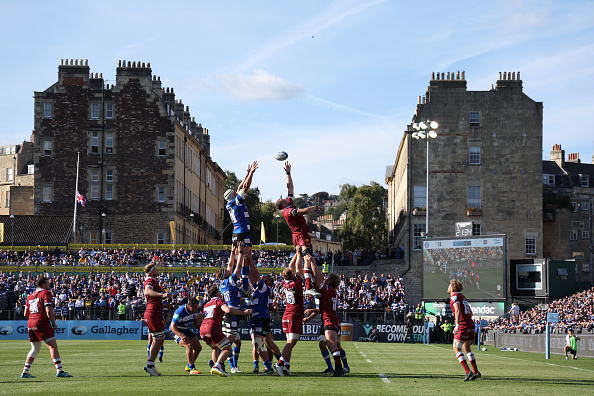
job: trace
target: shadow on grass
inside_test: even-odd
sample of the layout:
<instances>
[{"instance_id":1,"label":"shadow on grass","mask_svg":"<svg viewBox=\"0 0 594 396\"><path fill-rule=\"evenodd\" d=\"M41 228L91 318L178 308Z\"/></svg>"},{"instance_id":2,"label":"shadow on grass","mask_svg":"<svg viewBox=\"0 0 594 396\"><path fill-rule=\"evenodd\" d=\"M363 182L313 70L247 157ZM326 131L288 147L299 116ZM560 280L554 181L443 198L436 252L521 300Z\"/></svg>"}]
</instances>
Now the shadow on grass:
<instances>
[{"instance_id":1,"label":"shadow on grass","mask_svg":"<svg viewBox=\"0 0 594 396\"><path fill-rule=\"evenodd\" d=\"M594 379L551 378L536 378L516 377L492 376L492 377L483 375L483 376L475 382L485 381L486 382L521 382L528 383L532 382L540 384L550 384L574 386L576 385L589 386L594 386ZM392 373L388 374L385 374L385 378L392 380L405 379L420 379L431 380L429 379L457 380L457 377L453 377L448 375L422 374L397 374ZM355 373L352 373L347 376L362 378L376 377L379 375L371 375L367 374L359 375ZM459 377L460 381L465 377L461 375Z\"/></svg>"}]
</instances>

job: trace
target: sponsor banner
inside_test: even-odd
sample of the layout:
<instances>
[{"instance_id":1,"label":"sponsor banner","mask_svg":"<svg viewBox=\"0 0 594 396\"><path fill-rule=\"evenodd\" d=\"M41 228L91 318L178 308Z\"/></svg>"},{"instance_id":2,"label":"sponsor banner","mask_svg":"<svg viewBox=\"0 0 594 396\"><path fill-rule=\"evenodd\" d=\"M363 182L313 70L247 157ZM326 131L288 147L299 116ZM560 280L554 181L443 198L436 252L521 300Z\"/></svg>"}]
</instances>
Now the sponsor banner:
<instances>
[{"instance_id":1,"label":"sponsor banner","mask_svg":"<svg viewBox=\"0 0 594 396\"><path fill-rule=\"evenodd\" d=\"M473 317L477 318L480 317L498 317L505 314L505 302L469 302L473 313ZM425 302L424 305L427 315L436 316L451 316L452 314L449 302Z\"/></svg>"},{"instance_id":2,"label":"sponsor banner","mask_svg":"<svg viewBox=\"0 0 594 396\"><path fill-rule=\"evenodd\" d=\"M413 325L408 328L405 324L365 323L357 323L358 329L357 337L352 340L364 341L368 341L370 335L373 327L377 328L379 335L379 342L402 342L413 343L417 342L422 343L423 339L424 325Z\"/></svg>"},{"instance_id":3,"label":"sponsor banner","mask_svg":"<svg viewBox=\"0 0 594 396\"><path fill-rule=\"evenodd\" d=\"M57 327L54 331L58 340L139 340L141 337L141 330L142 322L138 321L56 321ZM28 335L27 320L21 321L0 321L0 340L28 340Z\"/></svg>"},{"instance_id":4,"label":"sponsor banner","mask_svg":"<svg viewBox=\"0 0 594 396\"><path fill-rule=\"evenodd\" d=\"M303 332L300 337L300 341L317 341L319 335L321 324L320 322L308 323L303 325ZM274 340L282 341L286 340L286 337L282 330L282 325L281 321L273 321L271 325L271 333L273 336ZM241 340L251 340L250 329L250 322L245 320L239 321L239 328L238 330ZM144 340L148 339L148 328L143 324L142 333L142 339ZM200 340L199 329L191 328L191 329L197 336ZM173 339L173 336L166 330L166 339ZM143 323L145 322L135 322L138 323ZM356 325L352 327L356 327Z\"/></svg>"},{"instance_id":5,"label":"sponsor banner","mask_svg":"<svg viewBox=\"0 0 594 396\"><path fill-rule=\"evenodd\" d=\"M19 271L19 267L17 266L0 266L0 271L5 272L17 272Z\"/></svg>"}]
</instances>

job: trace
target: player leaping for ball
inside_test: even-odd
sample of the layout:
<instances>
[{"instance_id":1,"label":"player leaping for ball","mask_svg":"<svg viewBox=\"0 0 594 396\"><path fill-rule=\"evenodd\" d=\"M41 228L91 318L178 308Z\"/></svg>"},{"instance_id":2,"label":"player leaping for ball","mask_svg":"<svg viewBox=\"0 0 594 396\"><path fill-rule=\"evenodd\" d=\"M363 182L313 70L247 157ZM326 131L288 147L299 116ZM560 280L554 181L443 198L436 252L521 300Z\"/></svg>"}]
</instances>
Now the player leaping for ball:
<instances>
[{"instance_id":1,"label":"player leaping for ball","mask_svg":"<svg viewBox=\"0 0 594 396\"><path fill-rule=\"evenodd\" d=\"M302 247L302 252L305 262L304 274L306 286L305 296L320 296L313 288L311 267L315 262L312 249L311 238L309 234L309 228L305 219L304 215L308 214L318 209L318 206L311 206L301 209L297 209L293 203L294 189L291 173L291 166L289 162L285 162L284 170L287 176L287 185L288 195L286 199L280 198L276 201L276 208L281 211L292 232L293 244Z\"/></svg>"},{"instance_id":2,"label":"player leaping for ball","mask_svg":"<svg viewBox=\"0 0 594 396\"><path fill-rule=\"evenodd\" d=\"M466 373L464 381L474 380L481 377L481 373L478 371L475 357L470 348L471 343L475 335L475 324L472 318L472 310L465 296L461 293L463 286L458 280L452 279L449 284L447 292L451 296L450 301L450 306L454 315L455 325L453 332L454 336L453 346L453 350L457 358L462 365ZM462 350L466 353L470 362L472 367L472 372L469 368Z\"/></svg>"},{"instance_id":3,"label":"player leaping for ball","mask_svg":"<svg viewBox=\"0 0 594 396\"><path fill-rule=\"evenodd\" d=\"M249 165L247 170L247 174L239 185L236 191L229 189L225 191L224 196L227 203L226 208L233 224L232 245L236 246L241 242L243 247L242 250L244 257L249 263L253 263L252 252L252 247L250 235L250 223L248 211L244 201L252 182L253 175L258 167L258 162L254 160L253 164ZM248 282L249 274L249 266L242 268L242 288L246 293L249 286Z\"/></svg>"}]
</instances>

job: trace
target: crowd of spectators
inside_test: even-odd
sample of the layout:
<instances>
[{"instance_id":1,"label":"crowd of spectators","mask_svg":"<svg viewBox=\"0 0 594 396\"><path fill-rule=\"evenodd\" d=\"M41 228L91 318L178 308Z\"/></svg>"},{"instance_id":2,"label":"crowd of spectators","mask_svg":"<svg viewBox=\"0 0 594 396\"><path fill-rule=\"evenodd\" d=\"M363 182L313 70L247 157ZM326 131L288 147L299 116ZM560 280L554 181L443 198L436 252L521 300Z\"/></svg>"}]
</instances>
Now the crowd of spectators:
<instances>
[{"instance_id":1,"label":"crowd of spectators","mask_svg":"<svg viewBox=\"0 0 594 396\"><path fill-rule=\"evenodd\" d=\"M55 300L56 314L57 319L116 319L118 305L122 303L126 305L126 319L139 319L144 309L143 283L144 273L111 271L111 273L92 273L88 274L66 273L44 273L50 279ZM339 299L338 310L346 320L347 313L360 321L364 317L357 313L401 313L407 308L404 302L404 289L402 278L374 274L370 276L356 276L348 277L343 275L338 295ZM21 271L17 273L0 273L0 319L22 319L22 313L27 296L35 290L35 276L29 272ZM184 299L193 296L205 300L206 292L213 284L218 283L213 274L182 274L162 273L159 278L160 285L173 296L169 302L174 308L180 305ZM274 301L280 313L285 308L285 295L282 291L282 278L278 274L274 276Z\"/></svg>"},{"instance_id":2,"label":"crowd of spectators","mask_svg":"<svg viewBox=\"0 0 594 396\"><path fill-rule=\"evenodd\" d=\"M546 317L549 312L559 314L559 323L552 323L552 332L557 333L566 333L568 328L572 328L579 333L583 329L588 332L592 332L594 328L594 287L587 290L576 293L570 296L555 300L547 304L547 308L534 307L523 311L510 309L509 313L491 322L487 328L507 333L536 334L545 332L546 326Z\"/></svg>"}]
</instances>

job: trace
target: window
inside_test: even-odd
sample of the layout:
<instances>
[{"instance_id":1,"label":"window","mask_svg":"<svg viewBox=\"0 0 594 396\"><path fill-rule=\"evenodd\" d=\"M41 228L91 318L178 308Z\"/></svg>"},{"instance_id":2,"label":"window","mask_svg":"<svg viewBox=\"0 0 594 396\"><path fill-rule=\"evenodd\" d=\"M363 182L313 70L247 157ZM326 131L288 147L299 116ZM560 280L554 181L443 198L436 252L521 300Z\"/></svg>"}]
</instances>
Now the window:
<instances>
[{"instance_id":1,"label":"window","mask_svg":"<svg viewBox=\"0 0 594 396\"><path fill-rule=\"evenodd\" d=\"M165 234L164 232L160 232L158 233L157 234L157 244L164 244L165 242Z\"/></svg>"},{"instance_id":2,"label":"window","mask_svg":"<svg viewBox=\"0 0 594 396\"><path fill-rule=\"evenodd\" d=\"M570 230L570 241L576 241L577 239L577 230Z\"/></svg>"},{"instance_id":3,"label":"window","mask_svg":"<svg viewBox=\"0 0 594 396\"><path fill-rule=\"evenodd\" d=\"M472 235L475 236L480 236L481 234L481 224L479 224L473 223L472 228Z\"/></svg>"},{"instance_id":4,"label":"window","mask_svg":"<svg viewBox=\"0 0 594 396\"><path fill-rule=\"evenodd\" d=\"M476 111L471 111L469 117L469 122L471 127L475 127L480 126L480 112Z\"/></svg>"},{"instance_id":5,"label":"window","mask_svg":"<svg viewBox=\"0 0 594 396\"><path fill-rule=\"evenodd\" d=\"M6 205L5 205L6 207L10 207L10 191L6 191Z\"/></svg>"},{"instance_id":6,"label":"window","mask_svg":"<svg viewBox=\"0 0 594 396\"><path fill-rule=\"evenodd\" d=\"M584 253L582 252L572 252L572 259L579 259L583 260L585 257Z\"/></svg>"},{"instance_id":7,"label":"window","mask_svg":"<svg viewBox=\"0 0 594 396\"><path fill-rule=\"evenodd\" d=\"M579 178L581 186L582 187L589 187L589 176L587 175L580 175Z\"/></svg>"},{"instance_id":8,"label":"window","mask_svg":"<svg viewBox=\"0 0 594 396\"><path fill-rule=\"evenodd\" d=\"M28 165L27 166L27 173L30 175L34 174L34 165L32 164Z\"/></svg>"},{"instance_id":9,"label":"window","mask_svg":"<svg viewBox=\"0 0 594 396\"><path fill-rule=\"evenodd\" d=\"M165 202L165 187L158 187L158 202Z\"/></svg>"},{"instance_id":10,"label":"window","mask_svg":"<svg viewBox=\"0 0 594 396\"><path fill-rule=\"evenodd\" d=\"M423 209L426 205L426 186L422 185L415 185L414 188L414 194L413 205L415 208L420 207L418 208L423 207Z\"/></svg>"},{"instance_id":11,"label":"window","mask_svg":"<svg viewBox=\"0 0 594 396\"><path fill-rule=\"evenodd\" d=\"M589 209L589 202L587 201L583 201L581 207L582 205L582 210L584 211L588 211Z\"/></svg>"},{"instance_id":12,"label":"window","mask_svg":"<svg viewBox=\"0 0 594 396\"><path fill-rule=\"evenodd\" d=\"M97 169L93 169L90 171L91 181L94 183L99 182L99 170Z\"/></svg>"},{"instance_id":13,"label":"window","mask_svg":"<svg viewBox=\"0 0 594 396\"><path fill-rule=\"evenodd\" d=\"M43 142L44 148L44 156L51 156L52 154L52 142L50 141L45 141Z\"/></svg>"},{"instance_id":14,"label":"window","mask_svg":"<svg viewBox=\"0 0 594 396\"><path fill-rule=\"evenodd\" d=\"M481 209L481 186L468 186L467 189L467 207L469 208L473 208Z\"/></svg>"},{"instance_id":15,"label":"window","mask_svg":"<svg viewBox=\"0 0 594 396\"><path fill-rule=\"evenodd\" d=\"M51 202L52 200L52 188L49 186L44 186L42 190L42 201L45 202Z\"/></svg>"},{"instance_id":16,"label":"window","mask_svg":"<svg viewBox=\"0 0 594 396\"><path fill-rule=\"evenodd\" d=\"M109 183L113 183L114 179L114 171L112 170L106 170L106 177L105 181Z\"/></svg>"},{"instance_id":17,"label":"window","mask_svg":"<svg viewBox=\"0 0 594 396\"><path fill-rule=\"evenodd\" d=\"M99 132L92 132L91 135L91 153L98 154L99 152Z\"/></svg>"},{"instance_id":18,"label":"window","mask_svg":"<svg viewBox=\"0 0 594 396\"><path fill-rule=\"evenodd\" d=\"M95 103L91 104L91 119L99 119L99 105L98 103Z\"/></svg>"},{"instance_id":19,"label":"window","mask_svg":"<svg viewBox=\"0 0 594 396\"><path fill-rule=\"evenodd\" d=\"M90 199L93 200L99 200L99 186L97 185L91 185L90 188Z\"/></svg>"},{"instance_id":20,"label":"window","mask_svg":"<svg viewBox=\"0 0 594 396\"><path fill-rule=\"evenodd\" d=\"M577 212L578 208L578 203L576 202L571 202L572 207L572 211L575 212Z\"/></svg>"},{"instance_id":21,"label":"window","mask_svg":"<svg viewBox=\"0 0 594 396\"><path fill-rule=\"evenodd\" d=\"M112 233L110 232L106 232L105 235L105 239L104 243L107 244L112 244Z\"/></svg>"},{"instance_id":22,"label":"window","mask_svg":"<svg viewBox=\"0 0 594 396\"><path fill-rule=\"evenodd\" d=\"M6 180L9 181L13 181L13 168L7 168L6 173Z\"/></svg>"},{"instance_id":23,"label":"window","mask_svg":"<svg viewBox=\"0 0 594 396\"><path fill-rule=\"evenodd\" d=\"M516 273L517 277L516 284L516 288L519 290L542 290L542 264L519 264L516 268Z\"/></svg>"},{"instance_id":24,"label":"window","mask_svg":"<svg viewBox=\"0 0 594 396\"><path fill-rule=\"evenodd\" d=\"M421 250L422 248L422 240L425 234L425 224L414 224L413 235L413 249L416 250Z\"/></svg>"},{"instance_id":25,"label":"window","mask_svg":"<svg viewBox=\"0 0 594 396\"><path fill-rule=\"evenodd\" d=\"M52 118L52 103L48 102L46 102L42 105L44 105L44 112L43 117L46 118Z\"/></svg>"},{"instance_id":26,"label":"window","mask_svg":"<svg viewBox=\"0 0 594 396\"><path fill-rule=\"evenodd\" d=\"M584 222L582 221L572 221L572 228L584 228Z\"/></svg>"},{"instance_id":27,"label":"window","mask_svg":"<svg viewBox=\"0 0 594 396\"><path fill-rule=\"evenodd\" d=\"M112 103L109 103L105 104L105 118L108 119L113 119L114 113L114 104Z\"/></svg>"},{"instance_id":28,"label":"window","mask_svg":"<svg viewBox=\"0 0 594 396\"><path fill-rule=\"evenodd\" d=\"M553 186L555 185L555 175L549 174L543 174L543 184Z\"/></svg>"},{"instance_id":29,"label":"window","mask_svg":"<svg viewBox=\"0 0 594 396\"><path fill-rule=\"evenodd\" d=\"M113 153L113 133L106 133L105 152L106 153Z\"/></svg>"},{"instance_id":30,"label":"window","mask_svg":"<svg viewBox=\"0 0 594 396\"><path fill-rule=\"evenodd\" d=\"M166 156L166 142L164 141L159 141L158 144L158 156Z\"/></svg>"},{"instance_id":31,"label":"window","mask_svg":"<svg viewBox=\"0 0 594 396\"><path fill-rule=\"evenodd\" d=\"M589 231L582 231L582 239L589 239Z\"/></svg>"},{"instance_id":32,"label":"window","mask_svg":"<svg viewBox=\"0 0 594 396\"><path fill-rule=\"evenodd\" d=\"M99 244L99 233L97 232L90 232L89 235L89 243L92 244Z\"/></svg>"},{"instance_id":33,"label":"window","mask_svg":"<svg viewBox=\"0 0 594 396\"><path fill-rule=\"evenodd\" d=\"M105 186L105 199L108 200L113 200L113 185L108 185L110 184L106 185Z\"/></svg>"},{"instance_id":34,"label":"window","mask_svg":"<svg viewBox=\"0 0 594 396\"><path fill-rule=\"evenodd\" d=\"M480 151L480 147L469 147L469 163L471 164L475 164L480 165L481 161Z\"/></svg>"},{"instance_id":35,"label":"window","mask_svg":"<svg viewBox=\"0 0 594 396\"><path fill-rule=\"evenodd\" d=\"M526 237L525 240L525 254L528 255L536 255L536 237Z\"/></svg>"}]
</instances>

